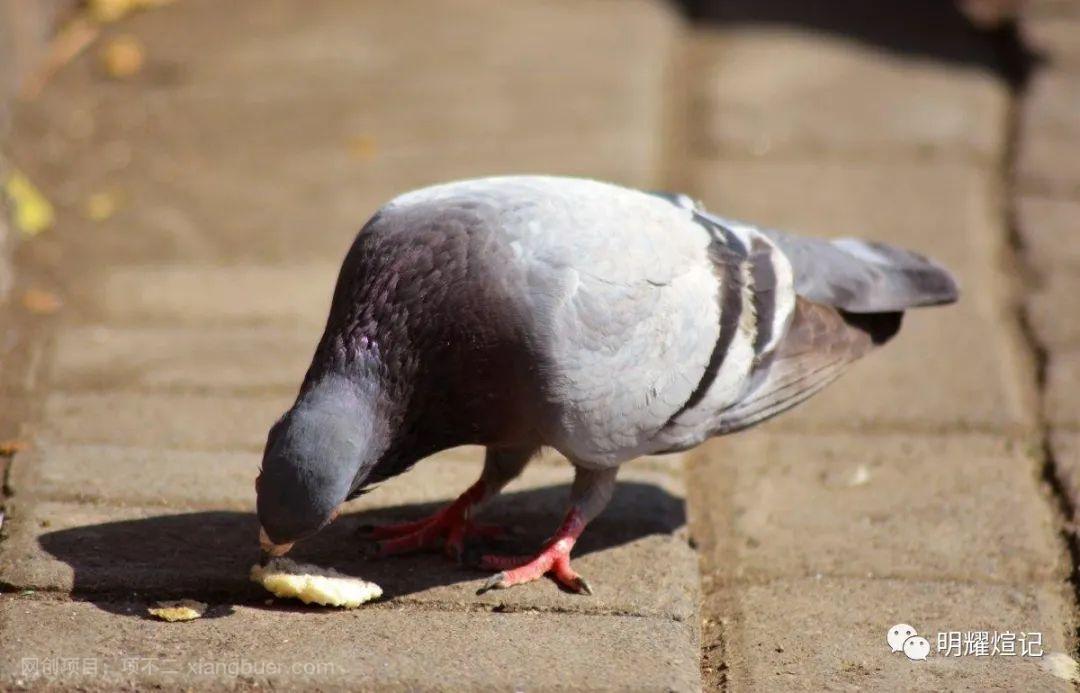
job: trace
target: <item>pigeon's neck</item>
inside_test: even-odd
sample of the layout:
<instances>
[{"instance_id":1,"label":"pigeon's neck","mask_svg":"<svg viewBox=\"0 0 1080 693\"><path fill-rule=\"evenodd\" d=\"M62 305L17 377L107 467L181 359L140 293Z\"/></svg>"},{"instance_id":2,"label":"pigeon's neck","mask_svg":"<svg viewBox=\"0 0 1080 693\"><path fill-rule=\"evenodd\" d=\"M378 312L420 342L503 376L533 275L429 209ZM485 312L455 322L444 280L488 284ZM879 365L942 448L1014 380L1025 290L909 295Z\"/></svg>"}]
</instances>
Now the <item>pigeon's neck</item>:
<instances>
[{"instance_id":1,"label":"pigeon's neck","mask_svg":"<svg viewBox=\"0 0 1080 693\"><path fill-rule=\"evenodd\" d=\"M294 406L294 411L301 412L310 419L318 420L322 428L321 435L328 440L352 440L360 442L360 459L350 461L355 465L355 484L359 485L391 445L394 438L394 422L396 412L391 411L387 400L375 382L369 381L360 381L338 374L327 374L304 389Z\"/></svg>"}]
</instances>

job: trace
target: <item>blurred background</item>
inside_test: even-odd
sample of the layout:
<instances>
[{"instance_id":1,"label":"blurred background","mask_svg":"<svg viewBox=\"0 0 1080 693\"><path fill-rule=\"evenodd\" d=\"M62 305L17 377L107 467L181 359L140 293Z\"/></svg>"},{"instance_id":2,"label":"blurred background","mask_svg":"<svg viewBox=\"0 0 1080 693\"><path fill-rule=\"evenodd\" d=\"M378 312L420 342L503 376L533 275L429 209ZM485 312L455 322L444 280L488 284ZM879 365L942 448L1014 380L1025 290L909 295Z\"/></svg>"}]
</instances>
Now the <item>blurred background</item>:
<instances>
[{"instance_id":1,"label":"blurred background","mask_svg":"<svg viewBox=\"0 0 1080 693\"><path fill-rule=\"evenodd\" d=\"M667 518L599 542L582 567L620 566L594 605L551 606L558 593L521 591L516 608L565 608L563 629L582 634L553 685L650 688L1039 687L1062 683L1032 660L938 656L920 669L882 649L887 627L909 621L922 631L1038 629L1048 652L1073 653L1077 645L1076 510L1080 497L1080 313L1080 4L1071 0L395 0L86 0L0 0L0 439L9 499L25 496L22 518L11 509L0 552L0 585L86 597L131 579L144 590L177 564L116 575L83 554L81 527L107 527L135 547L154 526L127 525L130 506L150 517L179 509L250 511L252 477L266 429L292 398L320 331L338 263L356 231L381 203L406 190L450 179L506 173L560 173L687 193L726 215L799 233L880 239L930 255L957 272L965 295L957 307L911 314L899 339L804 407L760 429L676 458L646 461L638 483L664 492L627 491L622 507ZM461 686L510 685L524 659L447 674ZM452 497L474 472L448 465L410 503ZM520 640L558 649L557 627L544 620ZM406 662L378 682L429 682ZM471 597L468 590L434 596L435 611ZM623 658L598 669L589 642ZM617 614L644 616L645 631L622 630ZM36 615L42 649L55 622ZM434 593L427 583L408 588L414 602ZM206 642L233 642L222 624ZM78 540L49 543L58 526ZM145 635L129 624L116 627L136 642ZM1077 676L1074 662L1055 675Z\"/></svg>"}]
</instances>

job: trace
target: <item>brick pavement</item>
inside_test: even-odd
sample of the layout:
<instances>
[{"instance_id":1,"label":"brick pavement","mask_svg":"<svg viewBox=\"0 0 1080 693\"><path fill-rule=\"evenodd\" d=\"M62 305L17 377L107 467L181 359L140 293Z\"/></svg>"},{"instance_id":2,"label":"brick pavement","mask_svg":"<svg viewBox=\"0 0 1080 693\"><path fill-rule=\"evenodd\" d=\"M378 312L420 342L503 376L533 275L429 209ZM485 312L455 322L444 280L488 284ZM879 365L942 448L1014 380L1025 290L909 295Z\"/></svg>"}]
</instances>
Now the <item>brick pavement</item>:
<instances>
[{"instance_id":1,"label":"brick pavement","mask_svg":"<svg viewBox=\"0 0 1080 693\"><path fill-rule=\"evenodd\" d=\"M991 68L1000 58L990 39L915 15L880 30L799 9L796 21L779 21L799 3L725 3L721 22L684 26L662 2L294 2L227 3L184 0L121 25L149 45L147 68L131 83L104 82L88 54L60 73L39 100L17 112L12 153L58 204L58 229L21 249L24 279L61 293L66 307L52 319L17 314L0 368L0 434L32 441L10 464L0 556L0 687L66 683L90 689L139 688L658 689L1060 688L1031 658L934 658L919 664L885 651L884 631L901 620L928 634L948 630L1039 630L1047 651L1075 651L1077 621L1072 559L1064 538L1080 495L1080 411L1073 386L1080 364L1075 321L1062 320L1079 265L1071 242L1077 200L1070 153L1080 146L1068 117L1079 65L1062 16L1080 17L1058 0L1032 2L1027 30L1056 59L1035 77L1016 129L1018 98ZM356 501L349 515L296 553L381 582L388 598L351 613L271 605L244 577L255 552L252 481L267 427L291 399L321 327L339 259L360 221L397 191L448 178L520 170L589 175L636 185L681 187L728 214L807 233L867 236L924 251L955 268L965 292L960 305L908 315L901 337L803 408L757 430L678 456L631 464L611 506L582 539L577 566L597 588L592 599L567 596L547 582L475 597L480 577L431 555L369 564L359 558L350 531L364 521L413 517L456 495L478 473L478 449L452 450ZM550 455L531 467L492 511L521 527L521 544L537 543L558 520L570 470ZM150 600L201 597L213 606L201 621L170 626L142 616ZM88 222L79 211L86 196L103 188L123 190L125 205L105 222ZM95 661L64 678L34 678L23 658ZM934 26L912 44L903 27ZM1031 272L1014 270L1018 239ZM1014 153L1015 181L1001 166Z\"/></svg>"},{"instance_id":2,"label":"brick pavement","mask_svg":"<svg viewBox=\"0 0 1080 693\"><path fill-rule=\"evenodd\" d=\"M1080 172L1072 155L1080 146L1080 135L1075 116L1080 103L1080 54L1074 36L1080 28L1080 9L1074 3L1036 2L1024 27L1027 39L1043 59L1029 85L1019 115L1016 155L1011 200L1017 249L1026 266L1026 295L1022 307L1032 347L1039 356L1042 418L1042 441L1047 477L1054 482L1062 512L1069 521L1066 534L1072 546L1074 559L1080 552L1075 528L1080 507L1080 399L1075 392L1080 373L1080 340L1075 297L1080 284ZM1080 585L1076 572L1071 576L1075 585Z\"/></svg>"},{"instance_id":3,"label":"brick pavement","mask_svg":"<svg viewBox=\"0 0 1080 693\"><path fill-rule=\"evenodd\" d=\"M364 217L395 192L449 178L522 170L595 175L641 186L659 185L666 80L677 22L672 13L652 2L517 4L480 1L454 6L417 2L221 3L188 0L131 18L121 27L148 45L147 67L133 83L106 82L88 54L58 75L40 99L17 112L14 155L53 198L60 216L56 232L25 248L27 276L62 294L66 309L33 340L39 355L3 369L6 393L30 414L21 434L34 445L13 460L0 562L1 687L63 683L104 690L124 686L474 688L698 689L698 559L688 543L680 459L643 460L628 470L611 507L581 541L577 566L596 586L592 599L569 597L547 581L478 598L474 593L485 574L455 567L436 555L366 563L353 532L362 521L414 517L462 491L479 474L479 449L452 451L367 495L329 531L297 550L297 556L375 579L388 597L353 614L270 605L245 575L256 554L252 483L267 428L291 400L321 329L340 258ZM517 542L537 546L558 523L572 471L563 461L546 457L532 466L492 511L522 530ZM147 602L173 595L211 602L211 618L178 627L145 619ZM86 657L100 668L51 679L22 668L25 658ZM104 223L88 222L80 213L83 197L104 188L122 190L126 205ZM259 668L237 677L199 667L246 663ZM125 671L124 657L146 665Z\"/></svg>"},{"instance_id":4,"label":"brick pavement","mask_svg":"<svg viewBox=\"0 0 1080 693\"><path fill-rule=\"evenodd\" d=\"M839 14L818 33L780 22L741 23L730 18L760 11L749 3L727 3L718 23L696 30L689 52L698 139L689 150L691 192L731 215L786 229L829 236L858 235L913 248L946 262L959 276L963 299L955 307L908 314L900 336L801 409L742 436L712 442L694 454L690 463L692 532L702 538L705 600L704 681L738 690L901 688L960 689L1065 687L1029 659L937 657L918 665L884 650L884 632L895 622L910 623L923 633L962 630L1039 630L1047 650L1071 652L1075 645L1075 598L1057 498L1041 477L1044 463L1039 446L1037 363L1015 305L1020 282L1008 263L1012 251L1004 196L1008 193L1002 168L1013 98L1008 83L994 75L995 49L988 37L940 29L948 22L922 17L939 32L901 33L892 41L869 42ZM961 54L963 62L927 58Z\"/></svg>"}]
</instances>

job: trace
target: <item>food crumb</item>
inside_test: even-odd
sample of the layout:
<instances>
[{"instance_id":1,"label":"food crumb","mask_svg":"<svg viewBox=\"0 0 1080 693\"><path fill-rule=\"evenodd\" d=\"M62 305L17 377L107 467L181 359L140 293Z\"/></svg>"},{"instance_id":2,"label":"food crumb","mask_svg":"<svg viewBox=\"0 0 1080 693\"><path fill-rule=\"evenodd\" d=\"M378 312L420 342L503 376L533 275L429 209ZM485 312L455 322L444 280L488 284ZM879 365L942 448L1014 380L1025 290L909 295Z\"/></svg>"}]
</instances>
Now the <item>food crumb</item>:
<instances>
[{"instance_id":1,"label":"food crumb","mask_svg":"<svg viewBox=\"0 0 1080 693\"><path fill-rule=\"evenodd\" d=\"M202 617L207 608L207 604L189 599L177 601L161 601L148 609L149 613L155 617L168 622L178 622L194 620Z\"/></svg>"}]
</instances>

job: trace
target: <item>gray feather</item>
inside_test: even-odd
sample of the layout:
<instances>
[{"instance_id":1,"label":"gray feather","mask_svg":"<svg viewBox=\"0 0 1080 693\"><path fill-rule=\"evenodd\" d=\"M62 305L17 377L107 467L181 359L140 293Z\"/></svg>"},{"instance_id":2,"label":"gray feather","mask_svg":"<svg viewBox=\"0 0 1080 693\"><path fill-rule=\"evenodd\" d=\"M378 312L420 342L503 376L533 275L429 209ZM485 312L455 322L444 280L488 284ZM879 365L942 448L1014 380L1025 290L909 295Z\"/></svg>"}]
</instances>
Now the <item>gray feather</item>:
<instances>
[{"instance_id":1,"label":"gray feather","mask_svg":"<svg viewBox=\"0 0 1080 693\"><path fill-rule=\"evenodd\" d=\"M883 244L849 238L828 240L796 236L772 229L763 229L751 226L778 245L790 261L795 275L795 287L798 294L816 302L857 313L893 312L915 307L951 303L958 299L958 289L955 280L947 270L918 254ZM749 225L710 215L719 223L740 226Z\"/></svg>"}]
</instances>

